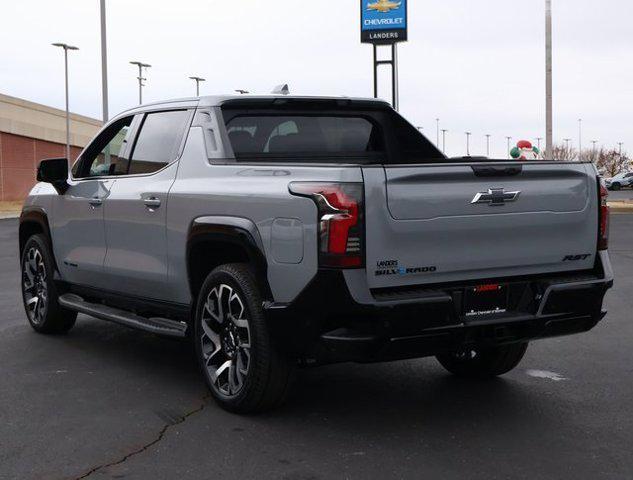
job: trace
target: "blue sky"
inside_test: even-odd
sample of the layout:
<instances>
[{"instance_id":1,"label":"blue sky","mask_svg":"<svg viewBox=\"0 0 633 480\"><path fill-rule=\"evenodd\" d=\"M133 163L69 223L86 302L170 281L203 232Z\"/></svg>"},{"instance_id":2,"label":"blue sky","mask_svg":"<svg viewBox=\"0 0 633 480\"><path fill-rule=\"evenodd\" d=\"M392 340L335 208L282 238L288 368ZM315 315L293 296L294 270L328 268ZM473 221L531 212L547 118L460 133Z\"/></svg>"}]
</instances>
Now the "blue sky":
<instances>
[{"instance_id":1,"label":"blue sky","mask_svg":"<svg viewBox=\"0 0 633 480\"><path fill-rule=\"evenodd\" d=\"M190 75L207 77L201 93L225 93L241 87L256 93L268 93L274 85L287 81L293 93L372 96L371 47L359 43L359 6L357 0L213 0L143 1L108 0L110 109L113 114L137 103L136 69L127 62L138 59L152 64L144 97L148 101L192 95L194 88ZM530 139L544 135L544 0L409 0L409 42L399 47L401 112L435 140L435 118L441 118L441 128L448 128L447 149L452 156L465 154L465 131L472 131L472 154L485 153L485 133L492 134L493 155L505 155L505 136ZM554 0L554 96L556 138L578 138L578 118L582 118L585 144L594 139L610 146L621 140L633 152L633 29L629 28L633 12L633 2L622 0ZM3 3L3 28L0 32L0 93L64 108L62 52L49 45L59 40L77 45L82 49L71 54L71 110L94 117L101 116L98 0L24 0ZM388 72L381 72L381 96L389 97Z\"/></svg>"}]
</instances>

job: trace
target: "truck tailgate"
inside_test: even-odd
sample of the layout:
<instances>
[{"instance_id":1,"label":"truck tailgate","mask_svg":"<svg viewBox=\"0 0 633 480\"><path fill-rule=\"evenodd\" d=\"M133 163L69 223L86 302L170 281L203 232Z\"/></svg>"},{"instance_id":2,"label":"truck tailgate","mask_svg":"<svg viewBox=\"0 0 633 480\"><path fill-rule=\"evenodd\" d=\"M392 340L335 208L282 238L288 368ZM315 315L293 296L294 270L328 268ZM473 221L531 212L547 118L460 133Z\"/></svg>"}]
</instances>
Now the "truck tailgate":
<instances>
[{"instance_id":1,"label":"truck tailgate","mask_svg":"<svg viewBox=\"0 0 633 480\"><path fill-rule=\"evenodd\" d=\"M598 197L595 171L590 165L566 163L528 162L507 164L461 164L363 167L366 202L366 253L368 285L372 288L391 287L582 270L593 268L597 246L598 216Z\"/></svg>"}]
</instances>

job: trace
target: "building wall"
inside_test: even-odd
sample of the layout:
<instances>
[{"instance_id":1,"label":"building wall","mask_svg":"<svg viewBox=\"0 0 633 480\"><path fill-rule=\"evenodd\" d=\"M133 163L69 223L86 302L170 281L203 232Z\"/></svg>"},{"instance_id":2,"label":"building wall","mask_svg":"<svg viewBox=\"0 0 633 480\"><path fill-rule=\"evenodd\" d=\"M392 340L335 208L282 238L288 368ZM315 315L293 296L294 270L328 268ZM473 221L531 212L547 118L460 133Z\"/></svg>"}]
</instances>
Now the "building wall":
<instances>
[{"instance_id":1,"label":"building wall","mask_svg":"<svg viewBox=\"0 0 633 480\"><path fill-rule=\"evenodd\" d=\"M0 201L23 200L36 182L36 171L40 161L46 158L65 157L65 144L62 144L0 132ZM71 145L71 163L77 158L82 149Z\"/></svg>"},{"instance_id":2,"label":"building wall","mask_svg":"<svg viewBox=\"0 0 633 480\"><path fill-rule=\"evenodd\" d=\"M65 157L66 126L65 121L65 111L20 99L0 94L0 201L15 200L23 200L35 183L37 165L43 158ZM101 127L101 121L75 114L70 114L70 123L71 163L75 160L85 145L91 140Z\"/></svg>"}]
</instances>

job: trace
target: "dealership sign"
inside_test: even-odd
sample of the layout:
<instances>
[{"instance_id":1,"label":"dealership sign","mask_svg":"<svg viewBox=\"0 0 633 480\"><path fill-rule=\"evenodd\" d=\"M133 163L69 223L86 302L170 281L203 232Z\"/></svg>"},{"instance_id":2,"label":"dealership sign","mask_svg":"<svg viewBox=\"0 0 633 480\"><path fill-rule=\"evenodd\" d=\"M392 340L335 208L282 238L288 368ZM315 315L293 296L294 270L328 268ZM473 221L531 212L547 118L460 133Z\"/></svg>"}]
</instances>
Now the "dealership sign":
<instances>
[{"instance_id":1,"label":"dealership sign","mask_svg":"<svg viewBox=\"0 0 633 480\"><path fill-rule=\"evenodd\" d=\"M384 44L389 44L399 42L407 41L407 0L361 0L361 42L365 43Z\"/></svg>"}]
</instances>

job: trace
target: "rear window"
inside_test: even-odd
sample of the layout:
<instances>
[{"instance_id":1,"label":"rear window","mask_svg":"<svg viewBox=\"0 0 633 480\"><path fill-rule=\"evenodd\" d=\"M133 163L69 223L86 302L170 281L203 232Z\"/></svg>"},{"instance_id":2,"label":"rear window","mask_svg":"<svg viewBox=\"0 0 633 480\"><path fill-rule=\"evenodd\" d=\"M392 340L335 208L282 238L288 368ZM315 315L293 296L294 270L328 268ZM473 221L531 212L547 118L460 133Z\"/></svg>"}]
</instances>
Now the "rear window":
<instances>
[{"instance_id":1,"label":"rear window","mask_svg":"<svg viewBox=\"0 0 633 480\"><path fill-rule=\"evenodd\" d=\"M335 156L339 155L360 156L384 151L378 127L370 119L357 116L284 115L243 115L232 118L227 124L227 132L235 154L237 158L261 156L269 157L300 156Z\"/></svg>"}]
</instances>

